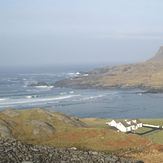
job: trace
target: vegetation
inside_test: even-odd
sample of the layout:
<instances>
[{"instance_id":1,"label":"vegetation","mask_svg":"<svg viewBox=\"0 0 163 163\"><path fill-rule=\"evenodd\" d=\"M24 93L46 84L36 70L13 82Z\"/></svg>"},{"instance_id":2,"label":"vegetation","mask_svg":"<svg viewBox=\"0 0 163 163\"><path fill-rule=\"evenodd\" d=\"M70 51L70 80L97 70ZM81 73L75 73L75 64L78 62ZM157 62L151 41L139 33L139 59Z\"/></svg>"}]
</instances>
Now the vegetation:
<instances>
[{"instance_id":1,"label":"vegetation","mask_svg":"<svg viewBox=\"0 0 163 163\"><path fill-rule=\"evenodd\" d=\"M59 147L76 147L80 149L89 150L104 151L109 153L112 152L116 153L121 156L130 156L150 162L151 159L153 163L158 161L156 160L161 160L163 157L163 153L161 152L163 149L162 145L157 145L154 143L163 143L162 139L163 131L156 130L148 133L149 129L143 128L139 130L134 134L127 134L118 132L105 124L108 119L86 118L81 119L74 117L70 117L58 112L51 112L46 110L40 109L18 110L14 110L11 109L0 112L0 136L5 137L14 138L30 144L36 144L52 146ZM141 119L144 123L160 125L163 125L162 119Z\"/></svg>"},{"instance_id":2,"label":"vegetation","mask_svg":"<svg viewBox=\"0 0 163 163\"><path fill-rule=\"evenodd\" d=\"M145 127L141 128L138 128L140 129L136 130L135 134L148 139L152 141L153 143L162 144L163 144L163 130L153 130L149 128L144 128ZM80 119L89 126L99 128L108 128L108 126L104 124L107 123L105 122L111 120L109 119L87 118L83 118L85 119ZM141 119L142 122L148 124L163 126L163 119Z\"/></svg>"},{"instance_id":3,"label":"vegetation","mask_svg":"<svg viewBox=\"0 0 163 163\"><path fill-rule=\"evenodd\" d=\"M70 117L60 113L47 111L48 110L36 109L32 109L30 110L19 110L21 111L13 110L6 110L0 113L0 127L1 129L3 125L3 130L0 129L0 132L3 135L7 135L26 142L34 144L42 144L51 145L59 147L70 147L74 146L80 148L111 152L111 151L115 151L132 149L136 149L141 148L146 146L149 142L148 140L137 135L128 135L123 133L119 133L116 131L107 127L105 124L106 120L96 119L79 119L74 117ZM8 128L8 130L5 129Z\"/></svg>"}]
</instances>

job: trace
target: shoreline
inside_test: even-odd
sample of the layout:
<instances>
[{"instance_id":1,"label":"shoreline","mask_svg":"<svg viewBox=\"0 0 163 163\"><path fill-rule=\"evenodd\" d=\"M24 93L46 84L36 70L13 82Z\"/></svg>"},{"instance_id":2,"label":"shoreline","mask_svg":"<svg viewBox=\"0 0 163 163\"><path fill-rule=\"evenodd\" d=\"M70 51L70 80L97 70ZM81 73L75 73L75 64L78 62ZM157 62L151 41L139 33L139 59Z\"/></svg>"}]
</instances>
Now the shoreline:
<instances>
[{"instance_id":1,"label":"shoreline","mask_svg":"<svg viewBox=\"0 0 163 163\"><path fill-rule=\"evenodd\" d=\"M143 86L138 85L137 87L137 85L133 86L120 85L116 86L102 86L90 85L86 84L81 86L80 84L74 85L66 85L66 83L62 85L62 83L64 80L63 81L61 80L62 81L58 81L52 85L57 88L69 88L81 90L85 90L89 89L96 90L96 89L99 90L112 90L110 91L118 90L125 91L140 90L140 93L151 93L155 94L159 93L163 93L163 87L147 86L145 86L141 85ZM66 80L68 79L64 79Z\"/></svg>"},{"instance_id":2,"label":"shoreline","mask_svg":"<svg viewBox=\"0 0 163 163\"><path fill-rule=\"evenodd\" d=\"M123 119L134 119L149 120L159 120L163 119L163 116L161 115L156 117L150 116L146 117L148 116L123 116L124 117L120 116L106 116L108 117L104 116L92 116L78 115L71 113L72 114L64 112L60 110L59 109L55 110L56 107L43 107L45 106L41 107L40 106L36 107L26 107L28 106L19 108L13 107L7 107L0 110L0 113L6 111L6 110L21 111L35 110L39 109L51 112L64 114L71 117L78 117L80 119L97 119L101 120L112 119L122 120ZM138 94L142 92L137 92ZM146 94L145 92L144 94Z\"/></svg>"}]
</instances>

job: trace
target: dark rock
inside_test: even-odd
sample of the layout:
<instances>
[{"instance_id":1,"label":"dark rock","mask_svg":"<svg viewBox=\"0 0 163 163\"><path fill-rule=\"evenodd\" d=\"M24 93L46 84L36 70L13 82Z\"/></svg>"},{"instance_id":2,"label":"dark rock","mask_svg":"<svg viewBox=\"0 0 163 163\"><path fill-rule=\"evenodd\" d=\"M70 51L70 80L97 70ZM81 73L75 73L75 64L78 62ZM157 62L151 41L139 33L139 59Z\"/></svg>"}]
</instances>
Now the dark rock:
<instances>
[{"instance_id":1,"label":"dark rock","mask_svg":"<svg viewBox=\"0 0 163 163\"><path fill-rule=\"evenodd\" d=\"M136 161L129 159L124 158L120 158L117 156L113 155L109 155L101 152L89 151L89 152L76 149L74 150L71 148L66 148L64 149L45 146L33 145L26 144L14 139L0 139L0 163L119 163L143 163L143 161Z\"/></svg>"}]
</instances>

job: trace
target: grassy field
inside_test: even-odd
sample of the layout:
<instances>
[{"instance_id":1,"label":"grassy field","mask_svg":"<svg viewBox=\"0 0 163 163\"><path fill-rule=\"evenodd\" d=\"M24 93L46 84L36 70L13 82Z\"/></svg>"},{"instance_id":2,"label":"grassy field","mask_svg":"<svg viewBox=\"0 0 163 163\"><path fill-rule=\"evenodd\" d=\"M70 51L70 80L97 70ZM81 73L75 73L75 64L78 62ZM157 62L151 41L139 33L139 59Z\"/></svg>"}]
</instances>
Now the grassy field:
<instances>
[{"instance_id":1,"label":"grassy field","mask_svg":"<svg viewBox=\"0 0 163 163\"><path fill-rule=\"evenodd\" d=\"M152 142L160 144L163 144L163 130L156 130L152 131L151 129L147 128L141 128L135 132L141 134L145 133L145 134L141 136L146 137L150 139L151 141L152 139ZM142 119L141 121L144 123L155 125L158 125L163 126L163 119Z\"/></svg>"},{"instance_id":2,"label":"grassy field","mask_svg":"<svg viewBox=\"0 0 163 163\"><path fill-rule=\"evenodd\" d=\"M142 137L150 139L152 142L160 144L163 144L163 130L153 130L149 128L143 128L145 127L141 128L137 130L136 131L135 135L138 135ZM85 119L80 119L85 123L87 123L90 127L103 128L109 128L105 123L108 121L112 120L110 119L105 119L89 118L83 118ZM140 119L143 123L155 125L158 125L163 126L163 119Z\"/></svg>"}]
</instances>

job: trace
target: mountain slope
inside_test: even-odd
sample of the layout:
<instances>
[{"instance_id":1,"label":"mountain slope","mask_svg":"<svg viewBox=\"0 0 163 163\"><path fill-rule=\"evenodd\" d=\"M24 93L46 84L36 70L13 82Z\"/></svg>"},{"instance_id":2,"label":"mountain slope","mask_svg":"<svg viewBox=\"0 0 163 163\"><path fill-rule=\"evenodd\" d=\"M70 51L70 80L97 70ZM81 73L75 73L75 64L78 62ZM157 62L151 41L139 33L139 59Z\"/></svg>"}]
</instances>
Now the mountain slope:
<instances>
[{"instance_id":1,"label":"mountain slope","mask_svg":"<svg viewBox=\"0 0 163 163\"><path fill-rule=\"evenodd\" d=\"M141 63L133 64L129 64L111 67L106 67L98 69L96 69L90 72L88 72L88 75L80 75L80 76L56 82L54 86L65 87L86 88L138 88L162 89L163 87L163 46L162 46L153 58L150 59L145 62Z\"/></svg>"}]
</instances>

